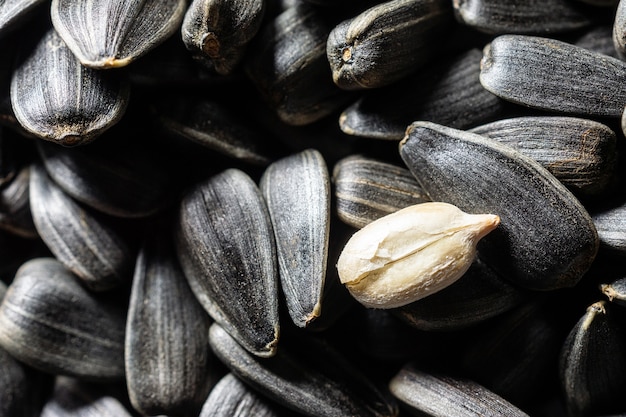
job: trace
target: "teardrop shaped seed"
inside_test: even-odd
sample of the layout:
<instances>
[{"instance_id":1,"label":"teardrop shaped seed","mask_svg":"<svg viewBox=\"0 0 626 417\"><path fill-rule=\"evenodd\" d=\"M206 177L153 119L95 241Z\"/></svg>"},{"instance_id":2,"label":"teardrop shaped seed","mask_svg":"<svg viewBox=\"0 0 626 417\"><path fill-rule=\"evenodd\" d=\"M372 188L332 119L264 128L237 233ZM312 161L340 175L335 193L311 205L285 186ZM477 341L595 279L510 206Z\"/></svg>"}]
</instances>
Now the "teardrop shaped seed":
<instances>
[{"instance_id":1,"label":"teardrop shaped seed","mask_svg":"<svg viewBox=\"0 0 626 417\"><path fill-rule=\"evenodd\" d=\"M507 282L481 261L477 259L460 279L446 288L425 298L392 310L392 312L414 328L426 331L449 331L462 329L482 322L488 319L499 315L515 307L527 298L525 292Z\"/></svg>"},{"instance_id":2,"label":"teardrop shaped seed","mask_svg":"<svg viewBox=\"0 0 626 417\"><path fill-rule=\"evenodd\" d=\"M379 4L336 26L328 37L326 52L332 71L333 82L341 88L351 90L382 87L398 80L424 65L434 53L434 40L443 33L452 17L450 2L446 0L391 0Z\"/></svg>"},{"instance_id":3,"label":"teardrop shaped seed","mask_svg":"<svg viewBox=\"0 0 626 417\"><path fill-rule=\"evenodd\" d=\"M609 184L616 167L616 135L609 127L595 121L570 117L536 116L538 117L521 117L501 120L473 128L471 132L494 139L521 152L538 162L573 192L584 196L597 195L603 192Z\"/></svg>"},{"instance_id":4,"label":"teardrop shaped seed","mask_svg":"<svg viewBox=\"0 0 626 417\"><path fill-rule=\"evenodd\" d=\"M409 206L429 201L429 199L419 185L411 173L405 168L370 158L356 155L342 159L336 163L333 172L333 182L335 186L336 208L339 218L347 224L356 228L361 228L377 219Z\"/></svg>"},{"instance_id":5,"label":"teardrop shaped seed","mask_svg":"<svg viewBox=\"0 0 626 417\"><path fill-rule=\"evenodd\" d=\"M493 94L483 88L479 80L481 53L478 49L472 49L464 53L449 59L442 60L407 77L403 81L390 86L366 92L361 98L342 113L339 121L341 130L348 134L378 139L401 140L408 125L417 120L430 121L456 128L463 129L492 120L503 110L503 101Z\"/></svg>"},{"instance_id":6,"label":"teardrop shaped seed","mask_svg":"<svg viewBox=\"0 0 626 417\"><path fill-rule=\"evenodd\" d=\"M301 337L299 341L291 340L297 345L281 347L273 358L261 358L251 355L244 349L216 323L210 327L209 342L217 357L230 368L232 372L256 390L288 408L311 417L360 416L358 417L390 417L397 416L398 412L396 405L380 393L376 387L364 375L328 346L312 338Z\"/></svg>"},{"instance_id":7,"label":"teardrop shaped seed","mask_svg":"<svg viewBox=\"0 0 626 417\"><path fill-rule=\"evenodd\" d=\"M332 28L321 11L300 1L296 6L288 8L263 28L251 46L245 64L245 71L265 100L274 110L282 121L290 125L307 125L319 120L342 108L350 98L333 83L329 75L328 62L326 56L326 41Z\"/></svg>"},{"instance_id":8,"label":"teardrop shaped seed","mask_svg":"<svg viewBox=\"0 0 626 417\"><path fill-rule=\"evenodd\" d=\"M400 155L422 187L433 200L450 202L468 213L494 213L501 217L501 225L481 241L478 249L482 260L495 269L503 277L523 287L538 290L546 290L574 286L589 268L598 250L599 239L590 216L577 199L542 166L514 149L482 136L426 122L415 122L407 129L407 136L400 144Z\"/></svg>"},{"instance_id":9,"label":"teardrop shaped seed","mask_svg":"<svg viewBox=\"0 0 626 417\"><path fill-rule=\"evenodd\" d=\"M42 239L53 254L68 268L82 279L83 283L93 290L108 290L129 281L132 274L133 252L119 231L102 216L79 205L61 190L47 175L42 166L32 164L30 176L30 205L34 223Z\"/></svg>"},{"instance_id":10,"label":"teardrop shaped seed","mask_svg":"<svg viewBox=\"0 0 626 417\"><path fill-rule=\"evenodd\" d=\"M22 237L29 238L34 238L38 236L38 233L33 222L30 208L29 193L30 171L29 166L24 166L19 172L15 178L9 183L0 188L0 228Z\"/></svg>"},{"instance_id":11,"label":"teardrop shaped seed","mask_svg":"<svg viewBox=\"0 0 626 417\"><path fill-rule=\"evenodd\" d=\"M426 415L434 417L448 417L453 416L474 417L528 417L528 415L492 392L471 380L436 374L428 374L418 369L412 364L407 364L394 376L389 385L392 394L401 401L416 415Z\"/></svg>"},{"instance_id":12,"label":"teardrop shaped seed","mask_svg":"<svg viewBox=\"0 0 626 417\"><path fill-rule=\"evenodd\" d=\"M51 13L52 22L56 30L72 52L84 66L100 69L122 67L148 52L174 34L180 26L185 12L186 0L100 0L96 2L90 2L71 0L52 0Z\"/></svg>"},{"instance_id":13,"label":"teardrop shaped seed","mask_svg":"<svg viewBox=\"0 0 626 417\"><path fill-rule=\"evenodd\" d=\"M129 84L117 74L99 72L82 66L52 28L42 39L30 55L15 69L11 82L11 103L17 119L26 130L39 137L66 146L85 144L93 140L104 131L118 122L125 112L129 95ZM84 2L75 2L79 4L89 4Z\"/></svg>"},{"instance_id":14,"label":"teardrop shaped seed","mask_svg":"<svg viewBox=\"0 0 626 417\"><path fill-rule=\"evenodd\" d=\"M503 2L496 0L454 0L453 4L456 17L462 23L482 32L490 34L504 34L508 33L529 34L550 34L575 30L591 25L593 20L589 10L583 9L572 1L562 0L518 0Z\"/></svg>"},{"instance_id":15,"label":"teardrop shaped seed","mask_svg":"<svg viewBox=\"0 0 626 417\"><path fill-rule=\"evenodd\" d=\"M267 145L268 141L264 134L245 117L241 117L239 112L218 101L208 100L203 97L189 97L189 95L182 95L175 97L169 97L165 100L156 103L156 116L160 124L166 132L176 137L191 141L231 158L254 165L265 166L269 164L273 158L272 152Z\"/></svg>"},{"instance_id":16,"label":"teardrop shaped seed","mask_svg":"<svg viewBox=\"0 0 626 417\"><path fill-rule=\"evenodd\" d=\"M35 11L37 7L45 3L45 0L4 0L0 5L0 36L4 35L13 29Z\"/></svg>"},{"instance_id":17,"label":"teardrop shaped seed","mask_svg":"<svg viewBox=\"0 0 626 417\"><path fill-rule=\"evenodd\" d=\"M626 278L623 278L616 280L610 284L601 284L600 288L602 292L609 300L614 303L626 306Z\"/></svg>"},{"instance_id":18,"label":"teardrop shaped seed","mask_svg":"<svg viewBox=\"0 0 626 417\"><path fill-rule=\"evenodd\" d=\"M196 185L183 199L180 206L176 234L177 254L186 277L194 293L206 311L249 351L260 356L272 356L276 351L279 334L278 301L278 283L275 241L267 208L259 189L248 175L238 169L229 169Z\"/></svg>"},{"instance_id":19,"label":"teardrop shaped seed","mask_svg":"<svg viewBox=\"0 0 626 417\"><path fill-rule=\"evenodd\" d=\"M626 104L626 63L614 58L557 40L521 35L503 35L494 39L483 51L480 80L485 88L500 97L511 102L538 109L563 113L617 118L621 116Z\"/></svg>"},{"instance_id":20,"label":"teardrop shaped seed","mask_svg":"<svg viewBox=\"0 0 626 417\"><path fill-rule=\"evenodd\" d=\"M224 1L210 0L194 0L187 10L181 28L183 42L194 55L215 69L217 73L225 75L230 74L243 58L247 45L259 30L264 16L266 0L228 0Z\"/></svg>"},{"instance_id":21,"label":"teardrop shaped seed","mask_svg":"<svg viewBox=\"0 0 626 417\"><path fill-rule=\"evenodd\" d=\"M317 150L309 149L275 162L266 169L261 179L260 187L268 207L276 242L281 286L292 321L299 327L306 327L321 314L322 304L322 296L326 275L330 227L330 183L329 174L323 156Z\"/></svg>"},{"instance_id":22,"label":"teardrop shaped seed","mask_svg":"<svg viewBox=\"0 0 626 417\"><path fill-rule=\"evenodd\" d=\"M271 403L251 389L240 380L233 373L228 373L215 385L203 406L199 417L279 417L279 415L275 408Z\"/></svg>"},{"instance_id":23,"label":"teardrop shaped seed","mask_svg":"<svg viewBox=\"0 0 626 417\"><path fill-rule=\"evenodd\" d=\"M564 343L559 362L559 372L569 414L574 416L587 415L601 415L623 411L623 404L620 396L626 388L626 359L623 354L626 349L626 330L618 317L612 317L611 306L604 301L600 301L589 306L586 313L572 329Z\"/></svg>"},{"instance_id":24,"label":"teardrop shaped seed","mask_svg":"<svg viewBox=\"0 0 626 417\"><path fill-rule=\"evenodd\" d=\"M211 357L208 347L208 333L210 318L195 298L175 257L174 249L169 240L168 229L162 226L160 230L147 238L138 257L134 275L126 328L125 355L126 377L130 400L134 408L146 415L197 415L213 384L209 372Z\"/></svg>"},{"instance_id":25,"label":"teardrop shaped seed","mask_svg":"<svg viewBox=\"0 0 626 417\"><path fill-rule=\"evenodd\" d=\"M51 258L36 258L27 262L20 267L0 307L0 346L20 361L45 372L96 380L116 380L124 377L124 336L125 316L124 305L120 306L119 298L115 300L115 305L88 292L74 275L59 262Z\"/></svg>"},{"instance_id":26,"label":"teardrop shaped seed","mask_svg":"<svg viewBox=\"0 0 626 417\"><path fill-rule=\"evenodd\" d=\"M141 145L112 143L105 141L94 143L87 147L65 148L43 142L37 144L40 157L48 174L60 188L74 199L100 212L113 216L127 218L137 218L151 216L170 202L168 191L171 181L167 174L167 169L160 164L166 160Z\"/></svg>"},{"instance_id":27,"label":"teardrop shaped seed","mask_svg":"<svg viewBox=\"0 0 626 417\"><path fill-rule=\"evenodd\" d=\"M108 394L101 387L95 386L90 386L83 381L71 378L63 377L57 377L53 394L46 404L41 414L41 417L93 417L97 416L108 417L129 417L134 416L122 404L119 400Z\"/></svg>"}]
</instances>

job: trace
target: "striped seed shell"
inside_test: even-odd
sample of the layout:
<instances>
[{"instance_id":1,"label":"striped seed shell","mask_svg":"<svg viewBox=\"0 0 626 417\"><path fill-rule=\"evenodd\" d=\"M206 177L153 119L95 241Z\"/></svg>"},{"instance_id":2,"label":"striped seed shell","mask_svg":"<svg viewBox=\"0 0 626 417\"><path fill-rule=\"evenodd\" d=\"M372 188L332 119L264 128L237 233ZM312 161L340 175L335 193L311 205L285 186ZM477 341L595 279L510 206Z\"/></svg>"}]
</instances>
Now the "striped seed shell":
<instances>
[{"instance_id":1,"label":"striped seed shell","mask_svg":"<svg viewBox=\"0 0 626 417\"><path fill-rule=\"evenodd\" d=\"M600 209L592 212L592 219L596 228L602 247L609 249L618 253L626 253L626 203L621 201L618 205L604 209Z\"/></svg>"},{"instance_id":2,"label":"striped seed shell","mask_svg":"<svg viewBox=\"0 0 626 417\"><path fill-rule=\"evenodd\" d=\"M0 3L0 36L5 34L13 29L30 16L37 8L39 6L44 4L46 0L5 0Z\"/></svg>"},{"instance_id":3,"label":"striped seed shell","mask_svg":"<svg viewBox=\"0 0 626 417\"><path fill-rule=\"evenodd\" d=\"M17 173L18 167L17 161L15 157L15 149L14 142L8 137L6 135L2 128L0 128L0 187L3 187L13 179Z\"/></svg>"},{"instance_id":4,"label":"striped seed shell","mask_svg":"<svg viewBox=\"0 0 626 417\"><path fill-rule=\"evenodd\" d=\"M266 6L266 0L194 0L188 8L183 21L181 30L183 41L188 49L199 59L215 69L218 74L229 75L242 59L248 44L260 29Z\"/></svg>"},{"instance_id":5,"label":"striped seed shell","mask_svg":"<svg viewBox=\"0 0 626 417\"><path fill-rule=\"evenodd\" d=\"M463 129L491 120L503 110L503 101L483 88L479 80L481 52L475 48L450 59L442 60L407 77L401 82L385 87L366 92L359 100L342 112L339 122L341 130L348 134L376 139L399 140L403 138L406 128L412 122L418 120L426 120L456 128Z\"/></svg>"},{"instance_id":6,"label":"striped seed shell","mask_svg":"<svg viewBox=\"0 0 626 417\"><path fill-rule=\"evenodd\" d=\"M621 395L626 388L626 358L622 355L626 348L626 330L620 317L614 317L615 312L610 310L613 306L604 301L599 301L588 307L586 313L573 328L564 342L559 361L559 372L565 401L570 415L575 416L609 413L623 411L623 403Z\"/></svg>"},{"instance_id":7,"label":"striped seed shell","mask_svg":"<svg viewBox=\"0 0 626 417\"><path fill-rule=\"evenodd\" d=\"M614 58L554 39L520 35L503 35L494 39L483 51L480 80L485 88L503 99L525 106L555 112L594 116L620 118L626 104L626 63Z\"/></svg>"},{"instance_id":8,"label":"striped seed shell","mask_svg":"<svg viewBox=\"0 0 626 417\"><path fill-rule=\"evenodd\" d=\"M22 237L30 238L34 238L38 236L32 217L30 207L29 194L30 168L26 166L21 168L17 175L11 181L0 188L0 228Z\"/></svg>"},{"instance_id":9,"label":"striped seed shell","mask_svg":"<svg viewBox=\"0 0 626 417\"><path fill-rule=\"evenodd\" d=\"M87 291L81 284L80 280L59 262L51 258L37 258L28 261L20 267L0 307L0 346L20 361L45 372L101 381L121 379L124 375L124 339L125 311L118 298L114 303Z\"/></svg>"},{"instance_id":10,"label":"striped seed shell","mask_svg":"<svg viewBox=\"0 0 626 417\"><path fill-rule=\"evenodd\" d=\"M494 393L471 380L443 375L425 373L409 362L398 372L389 383L389 387L393 395L401 401L415 414L436 417L523 417L528 415Z\"/></svg>"},{"instance_id":11,"label":"striped seed shell","mask_svg":"<svg viewBox=\"0 0 626 417\"><path fill-rule=\"evenodd\" d=\"M456 282L436 293L422 299L390 311L416 329L427 331L448 331L457 330L477 324L506 312L527 299L527 295L523 291L507 282L477 258L469 268L467 272Z\"/></svg>"},{"instance_id":12,"label":"striped seed shell","mask_svg":"<svg viewBox=\"0 0 626 417\"><path fill-rule=\"evenodd\" d=\"M345 223L356 228L361 228L377 219L409 206L429 201L426 195L410 172L405 168L374 159L355 155L342 159L336 163L333 172L333 182L335 187L336 207L338 217Z\"/></svg>"},{"instance_id":13,"label":"striped seed shell","mask_svg":"<svg viewBox=\"0 0 626 417\"><path fill-rule=\"evenodd\" d=\"M292 340L296 345L282 346L273 358L260 358L252 355L244 349L216 323L210 327L209 339L211 347L219 359L229 367L231 371L258 392L295 411L311 417L324 417L347 416L372 417L397 416L398 412L396 405L385 397L363 374L327 345L312 338L302 337L300 341Z\"/></svg>"},{"instance_id":14,"label":"striped seed shell","mask_svg":"<svg viewBox=\"0 0 626 417\"><path fill-rule=\"evenodd\" d=\"M185 0L100 0L96 2L69 0L53 0L51 6L51 15L53 26L72 52L84 66L100 69L122 67L148 52L174 34L179 29L187 5Z\"/></svg>"},{"instance_id":15,"label":"striped seed shell","mask_svg":"<svg viewBox=\"0 0 626 417\"><path fill-rule=\"evenodd\" d=\"M453 4L456 17L462 23L482 32L490 34L504 34L508 33L527 34L557 33L575 30L591 25L594 21L588 10L583 9L574 2L566 0L517 0L504 2L496 0L454 0Z\"/></svg>"},{"instance_id":16,"label":"striped seed shell","mask_svg":"<svg viewBox=\"0 0 626 417\"><path fill-rule=\"evenodd\" d=\"M111 216L126 218L137 218L149 216L161 209L168 201L167 189L171 181L161 163L166 162L142 145L112 143L104 139L87 147L65 148L43 142L37 144L40 157L48 174L63 191L76 200L98 211Z\"/></svg>"},{"instance_id":17,"label":"striped seed shell","mask_svg":"<svg viewBox=\"0 0 626 417\"><path fill-rule=\"evenodd\" d=\"M613 303L622 305L626 306L626 278L621 278L616 280L609 284L601 284L600 288L603 294Z\"/></svg>"},{"instance_id":18,"label":"striped seed shell","mask_svg":"<svg viewBox=\"0 0 626 417\"><path fill-rule=\"evenodd\" d=\"M125 112L129 96L129 84L117 74L99 72L81 65L55 31L50 29L32 52L14 71L11 81L11 103L18 122L30 133L40 138L66 146L71 146L89 143L106 130L118 122Z\"/></svg>"},{"instance_id":19,"label":"striped seed shell","mask_svg":"<svg viewBox=\"0 0 626 417\"><path fill-rule=\"evenodd\" d=\"M48 176L42 166L32 164L30 175L30 206L34 222L41 238L53 254L69 269L81 278L84 284L93 290L108 290L129 281L132 275L132 265L134 261L134 254L126 240L112 221L97 213L81 206L59 188Z\"/></svg>"},{"instance_id":20,"label":"striped seed shell","mask_svg":"<svg viewBox=\"0 0 626 417\"><path fill-rule=\"evenodd\" d=\"M501 120L474 128L471 132L494 139L501 143L513 147L541 164L574 193L587 196L601 194L608 186L616 167L616 135L609 127L595 121L570 117L535 116L537 117L521 117Z\"/></svg>"},{"instance_id":21,"label":"striped seed shell","mask_svg":"<svg viewBox=\"0 0 626 417\"><path fill-rule=\"evenodd\" d=\"M330 181L327 166L321 153L313 149L309 149L276 161L266 169L261 179L260 186L268 208L273 227L277 251L280 281L290 317L297 326L306 327L321 314L323 293L326 276L330 227Z\"/></svg>"},{"instance_id":22,"label":"striped seed shell","mask_svg":"<svg viewBox=\"0 0 626 417\"><path fill-rule=\"evenodd\" d=\"M542 166L514 149L479 135L426 122L415 122L407 130L407 135L400 145L401 157L423 188L432 199L449 202L470 213L493 213L501 217L501 225L481 241L478 249L482 260L505 278L522 287L537 290L547 290L574 286L589 268L597 253L599 241L592 219L576 197Z\"/></svg>"},{"instance_id":23,"label":"striped seed shell","mask_svg":"<svg viewBox=\"0 0 626 417\"><path fill-rule=\"evenodd\" d=\"M163 227L157 232L152 234L145 242L138 256L133 281L126 327L125 356L126 380L131 403L135 409L146 415L197 415L214 382L209 373L212 360L208 346L208 333L210 318L196 299L177 261L173 246L169 239L169 230Z\"/></svg>"},{"instance_id":24,"label":"striped seed shell","mask_svg":"<svg viewBox=\"0 0 626 417\"><path fill-rule=\"evenodd\" d=\"M400 79L424 65L434 53L433 47L435 40L446 28L452 17L452 13L449 1L443 0L391 0L379 4L336 26L328 37L326 52L332 71L333 82L341 88L350 90L382 87Z\"/></svg>"},{"instance_id":25,"label":"striped seed shell","mask_svg":"<svg viewBox=\"0 0 626 417\"><path fill-rule=\"evenodd\" d=\"M613 25L613 31L612 33L614 46L617 53L620 58L625 59L626 57L626 1L620 0L618 4L617 8L615 12L615 17Z\"/></svg>"},{"instance_id":26,"label":"striped seed shell","mask_svg":"<svg viewBox=\"0 0 626 417\"><path fill-rule=\"evenodd\" d=\"M273 405L246 385L232 373L228 373L214 386L204 404L200 413L199 417L279 417Z\"/></svg>"},{"instance_id":27,"label":"striped seed shell","mask_svg":"<svg viewBox=\"0 0 626 417\"><path fill-rule=\"evenodd\" d=\"M130 417L134 415L130 413L118 399L113 396L108 394L101 387L88 385L84 381L72 378L64 377L57 377L54 387L54 391L51 397L45 405L40 417Z\"/></svg>"},{"instance_id":28,"label":"striped seed shell","mask_svg":"<svg viewBox=\"0 0 626 417\"><path fill-rule=\"evenodd\" d=\"M290 125L308 125L325 117L344 106L349 97L332 82L326 56L326 41L332 27L326 20L320 10L301 2L287 9L264 27L255 39L246 59L245 71L261 94L282 121Z\"/></svg>"},{"instance_id":29,"label":"striped seed shell","mask_svg":"<svg viewBox=\"0 0 626 417\"><path fill-rule=\"evenodd\" d=\"M229 169L198 184L185 195L179 207L179 216L176 229L176 242L178 257L192 290L206 311L240 343L251 352L260 356L270 356L275 355L279 336L278 300L278 283L275 240L268 211L260 191L248 175L238 169Z\"/></svg>"}]
</instances>

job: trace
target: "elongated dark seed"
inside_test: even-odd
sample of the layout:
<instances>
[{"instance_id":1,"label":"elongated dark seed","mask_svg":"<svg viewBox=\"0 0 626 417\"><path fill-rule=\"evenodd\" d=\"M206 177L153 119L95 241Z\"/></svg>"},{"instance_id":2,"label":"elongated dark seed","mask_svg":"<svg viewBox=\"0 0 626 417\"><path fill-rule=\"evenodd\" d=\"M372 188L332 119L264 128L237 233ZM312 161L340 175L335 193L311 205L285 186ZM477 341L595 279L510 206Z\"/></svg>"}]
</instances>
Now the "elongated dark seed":
<instances>
[{"instance_id":1,"label":"elongated dark seed","mask_svg":"<svg viewBox=\"0 0 626 417\"><path fill-rule=\"evenodd\" d=\"M53 254L67 267L80 277L91 290L108 290L130 281L134 254L126 240L112 222L99 214L82 207L62 191L47 175L44 168L38 165L32 165L30 175L30 207L35 225L42 239Z\"/></svg>"},{"instance_id":2,"label":"elongated dark seed","mask_svg":"<svg viewBox=\"0 0 626 417\"><path fill-rule=\"evenodd\" d=\"M247 45L259 30L264 16L266 0L194 0L188 8L183 21L181 30L183 41L187 47L195 56L204 61L218 73L225 75L231 73L243 57Z\"/></svg>"},{"instance_id":3,"label":"elongated dark seed","mask_svg":"<svg viewBox=\"0 0 626 417\"><path fill-rule=\"evenodd\" d=\"M355 17L341 23L334 28L328 37L326 52L333 74L333 80L339 87L349 90L381 87L396 81L425 64L434 53L434 41L446 28L453 15L448 1L438 0L393 0L381 3L367 10Z\"/></svg>"},{"instance_id":4,"label":"elongated dark seed","mask_svg":"<svg viewBox=\"0 0 626 417\"><path fill-rule=\"evenodd\" d=\"M378 139L399 140L403 137L407 126L415 120L430 121L456 128L465 129L493 119L502 111L503 101L483 88L479 80L481 53L478 49L472 49L455 57L436 63L407 77L403 81L390 86L366 92L358 101L346 109L340 116L340 126L343 132L348 134Z\"/></svg>"},{"instance_id":5,"label":"elongated dark seed","mask_svg":"<svg viewBox=\"0 0 626 417\"><path fill-rule=\"evenodd\" d=\"M24 166L10 183L6 184L0 188L0 228L20 236L28 238L34 238L38 236L33 220L30 209L29 192L30 170L28 166Z\"/></svg>"},{"instance_id":6,"label":"elongated dark seed","mask_svg":"<svg viewBox=\"0 0 626 417\"><path fill-rule=\"evenodd\" d=\"M330 182L328 170L321 154L315 150L306 150L275 162L266 169L261 180L260 186L269 210L276 242L281 285L291 319L298 327L306 327L321 314L323 293L326 276L330 227Z\"/></svg>"},{"instance_id":7,"label":"elongated dark seed","mask_svg":"<svg viewBox=\"0 0 626 417\"><path fill-rule=\"evenodd\" d=\"M452 416L467 417L473 416L490 417L517 417L528 416L526 414L489 390L470 380L441 375L425 373L411 364L406 364L393 378L389 384L392 394L406 405L415 415L425 415L435 417L448 417Z\"/></svg>"},{"instance_id":8,"label":"elongated dark seed","mask_svg":"<svg viewBox=\"0 0 626 417\"><path fill-rule=\"evenodd\" d=\"M592 212L592 218L598 234L601 245L606 248L622 253L626 253L626 203L621 203L613 207L607 208Z\"/></svg>"},{"instance_id":9,"label":"elongated dark seed","mask_svg":"<svg viewBox=\"0 0 626 417\"><path fill-rule=\"evenodd\" d=\"M129 94L129 85L120 74L102 73L82 66L52 28L41 40L38 45L32 52L15 70L11 81L11 103L17 119L24 128L37 137L67 146L71 146L88 143L120 120L126 110Z\"/></svg>"},{"instance_id":10,"label":"elongated dark seed","mask_svg":"<svg viewBox=\"0 0 626 417\"><path fill-rule=\"evenodd\" d=\"M609 184L616 167L616 135L610 128L603 124L591 120L569 117L523 117L501 120L471 129L472 132L494 139L523 153L541 164L574 193L585 196L597 195L603 192Z\"/></svg>"},{"instance_id":11,"label":"elongated dark seed","mask_svg":"<svg viewBox=\"0 0 626 417\"><path fill-rule=\"evenodd\" d=\"M601 25L595 25L577 39L574 44L577 46L596 52L616 58L618 58L617 52L614 46L612 35L613 28L612 24L603 24Z\"/></svg>"},{"instance_id":12,"label":"elongated dark seed","mask_svg":"<svg viewBox=\"0 0 626 417\"><path fill-rule=\"evenodd\" d=\"M279 417L279 415L271 404L261 396L256 393L247 386L232 373L228 373L215 385L203 406L199 417Z\"/></svg>"},{"instance_id":13,"label":"elongated dark seed","mask_svg":"<svg viewBox=\"0 0 626 417\"><path fill-rule=\"evenodd\" d=\"M53 0L51 6L51 18L55 29L75 56L86 66L99 69L121 67L126 65L148 52L176 32L182 21L185 12L186 0L102 0L96 3L70 0Z\"/></svg>"},{"instance_id":14,"label":"elongated dark seed","mask_svg":"<svg viewBox=\"0 0 626 417\"><path fill-rule=\"evenodd\" d=\"M504 35L494 39L484 50L480 80L486 89L504 99L529 107L562 113L620 118L626 104L626 63L614 58L560 41L544 38L519 35Z\"/></svg>"},{"instance_id":15,"label":"elongated dark seed","mask_svg":"<svg viewBox=\"0 0 626 417\"><path fill-rule=\"evenodd\" d=\"M333 170L333 179L335 190L337 213L340 219L347 224L357 228L361 228L379 218L403 208L430 200L409 171L405 168L373 159L360 156L351 156L338 161Z\"/></svg>"},{"instance_id":16,"label":"elongated dark seed","mask_svg":"<svg viewBox=\"0 0 626 417\"><path fill-rule=\"evenodd\" d=\"M553 176L537 163L514 149L482 136L426 122L416 122L409 127L406 137L400 145L401 156L422 187L434 201L450 202L468 213L494 213L502 218L499 227L483 239L478 246L479 257L504 277L523 287L538 290L556 289L575 285L589 268L598 250L599 239L591 218L579 201Z\"/></svg>"},{"instance_id":17,"label":"elongated dark seed","mask_svg":"<svg viewBox=\"0 0 626 417\"><path fill-rule=\"evenodd\" d=\"M350 365L327 345L307 338L297 342L297 348L283 347L271 358L259 358L252 355L244 349L216 323L211 326L209 338L211 347L218 357L230 368L232 372L255 389L287 407L305 415L313 417L324 417L345 416L374 417L397 416L398 412L396 406L384 397L365 376Z\"/></svg>"},{"instance_id":18,"label":"elongated dark seed","mask_svg":"<svg viewBox=\"0 0 626 417\"><path fill-rule=\"evenodd\" d=\"M0 307L0 346L17 359L35 368L54 374L68 375L93 380L118 380L124 377L124 335L125 313L123 304L115 306L85 290L77 278L59 262L51 258L35 258L22 265L9 288Z\"/></svg>"},{"instance_id":19,"label":"elongated dark seed","mask_svg":"<svg viewBox=\"0 0 626 417\"><path fill-rule=\"evenodd\" d=\"M584 10L571 1L563 0L518 0L503 2L496 0L453 0L454 10L458 19L463 23L482 32L493 34L503 34L507 33L530 34L554 33L570 31L588 26L594 21L588 10Z\"/></svg>"},{"instance_id":20,"label":"elongated dark seed","mask_svg":"<svg viewBox=\"0 0 626 417\"><path fill-rule=\"evenodd\" d=\"M570 415L574 416L609 413L623 411L619 393L626 389L626 375L623 371L626 367L626 360L622 354L626 348L626 330L620 320L616 317L612 317L611 306L604 301L600 301L588 307L586 314L581 318L571 331L564 343L559 363L559 372L567 406ZM602 366L597 364L609 361L610 366Z\"/></svg>"},{"instance_id":21,"label":"elongated dark seed","mask_svg":"<svg viewBox=\"0 0 626 417\"><path fill-rule=\"evenodd\" d=\"M161 227L146 240L138 256L134 275L126 328L125 351L126 378L129 396L134 408L147 415L165 414L170 415L197 415L213 383L209 369L212 364L212 357L208 348L208 333L210 318L196 299L188 284L175 256L173 245L169 240L169 228Z\"/></svg>"},{"instance_id":22,"label":"elongated dark seed","mask_svg":"<svg viewBox=\"0 0 626 417\"><path fill-rule=\"evenodd\" d=\"M260 356L272 356L276 352L279 335L278 302L278 283L275 242L268 211L260 191L248 175L236 169L229 169L195 186L183 199L180 205L176 232L177 252L184 272L194 293L206 311L249 351Z\"/></svg>"}]
</instances>

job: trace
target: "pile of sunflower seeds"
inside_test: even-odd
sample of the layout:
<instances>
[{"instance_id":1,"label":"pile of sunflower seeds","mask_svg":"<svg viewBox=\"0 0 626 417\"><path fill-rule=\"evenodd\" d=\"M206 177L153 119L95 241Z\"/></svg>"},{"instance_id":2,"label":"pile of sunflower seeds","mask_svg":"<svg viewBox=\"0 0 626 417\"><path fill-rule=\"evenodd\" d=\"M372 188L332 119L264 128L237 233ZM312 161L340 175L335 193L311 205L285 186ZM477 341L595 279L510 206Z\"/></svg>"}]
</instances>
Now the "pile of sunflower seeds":
<instances>
[{"instance_id":1,"label":"pile of sunflower seeds","mask_svg":"<svg viewBox=\"0 0 626 417\"><path fill-rule=\"evenodd\" d=\"M167 416L312 416L316 417L479 416L626 416L626 162L626 0L98 0L0 0L0 417ZM348 240L359 230L359 244L349 246L350 256L367 262L367 272L349 264L368 301L353 297L336 267ZM430 239L428 231L381 228L379 220L403 218L409 211L445 237ZM456 216L488 222L466 239L457 234ZM417 258L430 274L412 277L411 262ZM371 286L364 279L384 273L394 278ZM467 264L444 269L459 257ZM454 276L453 283L436 281L443 276ZM399 282L422 295L407 294Z\"/></svg>"}]
</instances>

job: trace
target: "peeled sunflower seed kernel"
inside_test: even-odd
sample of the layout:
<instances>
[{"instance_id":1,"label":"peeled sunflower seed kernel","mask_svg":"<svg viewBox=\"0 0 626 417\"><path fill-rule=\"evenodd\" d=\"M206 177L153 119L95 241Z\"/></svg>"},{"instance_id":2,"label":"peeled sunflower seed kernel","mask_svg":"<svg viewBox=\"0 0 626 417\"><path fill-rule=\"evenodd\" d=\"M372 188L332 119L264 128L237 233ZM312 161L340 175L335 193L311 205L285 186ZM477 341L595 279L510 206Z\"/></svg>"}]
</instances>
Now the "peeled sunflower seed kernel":
<instances>
[{"instance_id":1,"label":"peeled sunflower seed kernel","mask_svg":"<svg viewBox=\"0 0 626 417\"><path fill-rule=\"evenodd\" d=\"M51 4L51 15L53 26L72 52L84 66L99 69L123 67L148 52L174 34L180 26L188 3L184 0L102 0L96 2L68 0L53 0Z\"/></svg>"},{"instance_id":2,"label":"peeled sunflower seed kernel","mask_svg":"<svg viewBox=\"0 0 626 417\"><path fill-rule=\"evenodd\" d=\"M360 303L369 308L395 308L411 303L443 289L458 280L468 269L476 257L476 245L479 240L497 227L501 218L492 214L467 214L451 204L436 202L428 202L408 207L374 221L354 234L345 246L337 263L340 280Z\"/></svg>"},{"instance_id":3,"label":"peeled sunflower seed kernel","mask_svg":"<svg viewBox=\"0 0 626 417\"><path fill-rule=\"evenodd\" d=\"M557 40L540 37L517 35L503 35L496 38L484 48L481 69L480 81L486 89L504 99L514 103L538 109L562 113L617 118L621 117L626 103L626 63L614 58Z\"/></svg>"}]
</instances>

